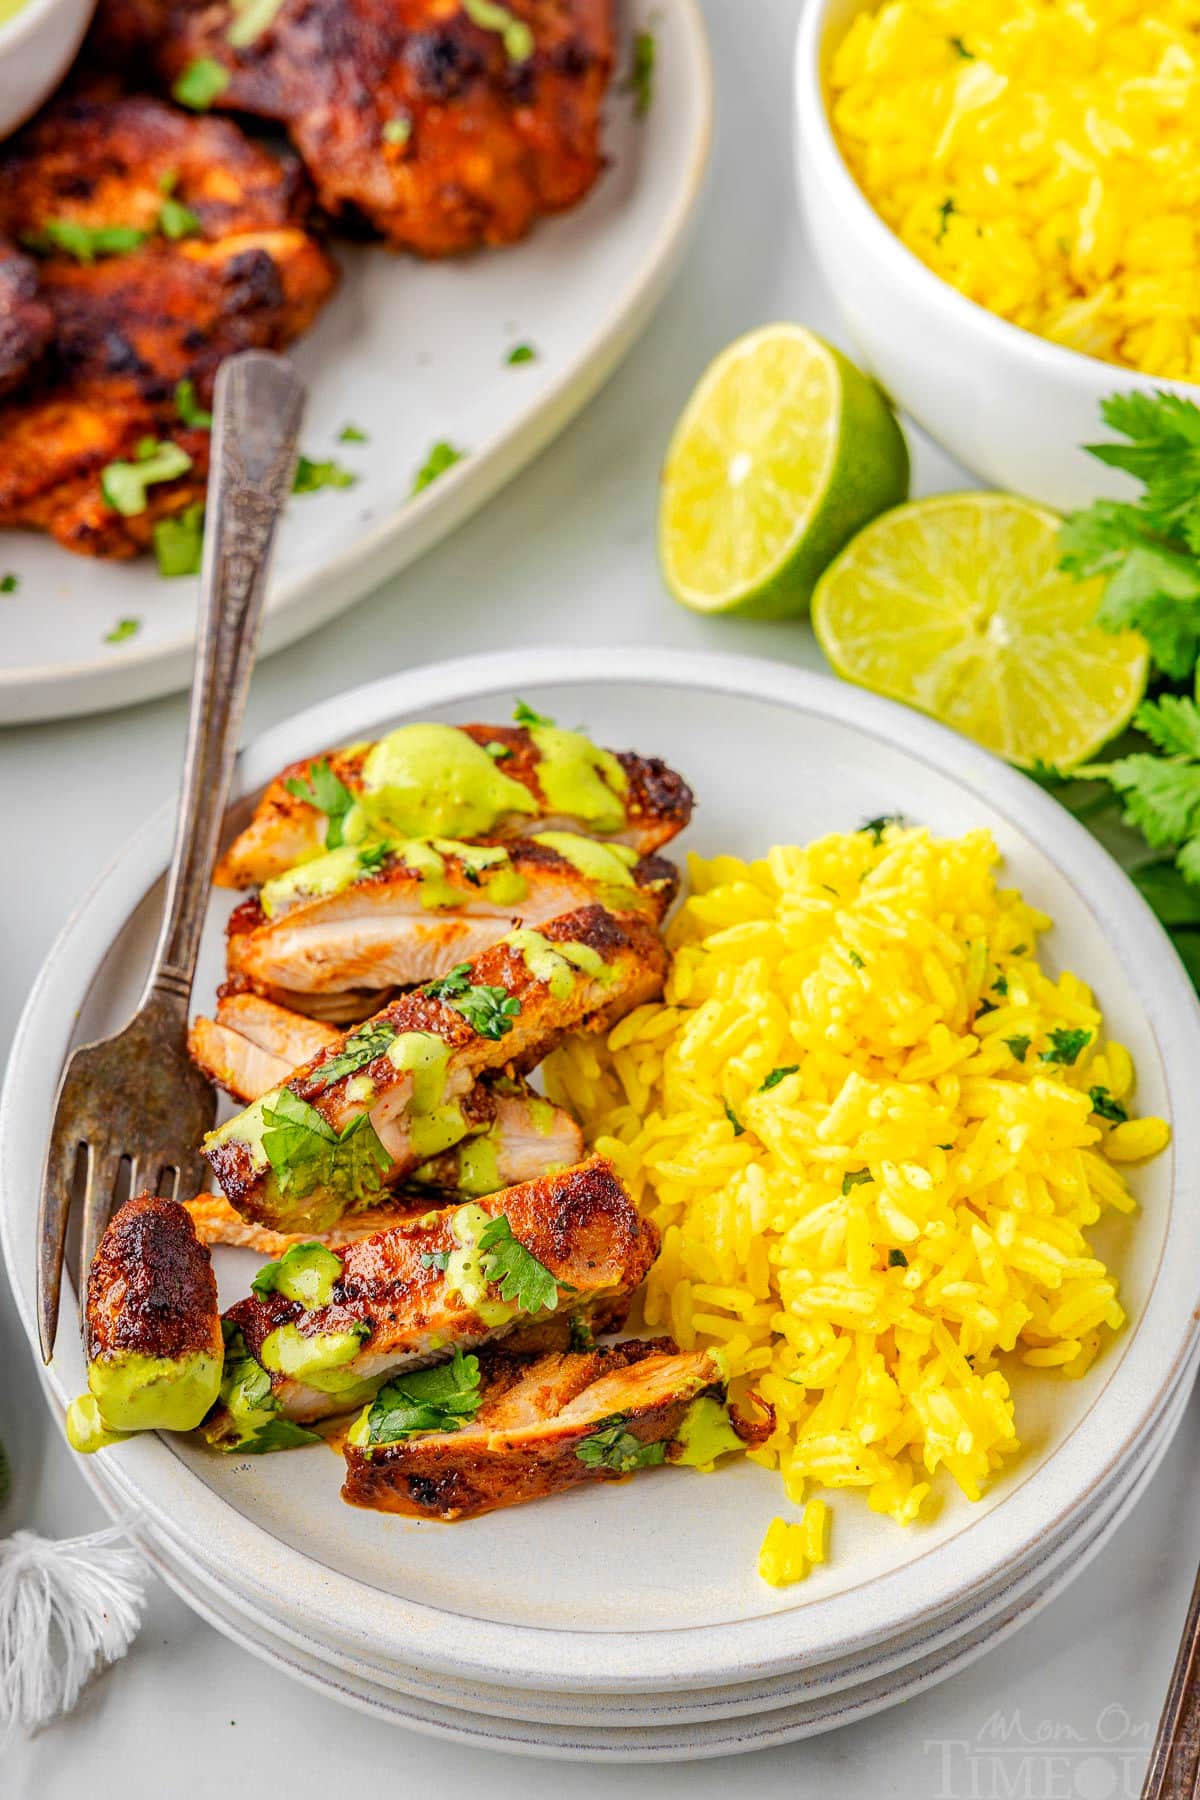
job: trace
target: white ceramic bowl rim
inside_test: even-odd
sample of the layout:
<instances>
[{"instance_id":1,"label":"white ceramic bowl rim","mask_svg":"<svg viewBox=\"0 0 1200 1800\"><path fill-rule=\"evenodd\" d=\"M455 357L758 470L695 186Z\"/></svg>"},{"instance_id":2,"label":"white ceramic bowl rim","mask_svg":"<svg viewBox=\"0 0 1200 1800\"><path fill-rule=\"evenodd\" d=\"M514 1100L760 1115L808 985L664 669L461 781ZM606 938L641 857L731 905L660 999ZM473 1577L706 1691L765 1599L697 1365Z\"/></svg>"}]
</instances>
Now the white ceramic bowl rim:
<instances>
[{"instance_id":1,"label":"white ceramic bowl rim","mask_svg":"<svg viewBox=\"0 0 1200 1800\"><path fill-rule=\"evenodd\" d=\"M799 130L807 153L817 161L819 178L830 184L841 204L853 213L859 229L871 233L891 258L896 279L901 281L915 300L967 322L999 348L1019 352L1048 377L1069 373L1085 364L1097 375L1108 374L1114 390L1132 382L1148 383L1191 398L1200 384L1165 377L1157 378L1123 364L1112 363L1054 342L1008 321L960 292L920 260L878 213L856 181L843 156L829 117L823 74L823 65L830 13L837 0L812 0L803 8L797 35L794 76Z\"/></svg>"},{"instance_id":2,"label":"white ceramic bowl rim","mask_svg":"<svg viewBox=\"0 0 1200 1800\"><path fill-rule=\"evenodd\" d=\"M24 0L24 4L8 19L0 23L0 56L17 48L38 29L39 25L51 14L63 6L65 0Z\"/></svg>"},{"instance_id":3,"label":"white ceramic bowl rim","mask_svg":"<svg viewBox=\"0 0 1200 1800\"><path fill-rule=\"evenodd\" d=\"M1173 1126L1173 1198L1166 1245L1140 1321L1116 1370L1046 1466L951 1540L870 1583L872 1623L847 1635L837 1596L756 1618L688 1630L570 1632L480 1621L397 1598L316 1563L224 1504L157 1438L122 1446L122 1485L194 1544L220 1542L233 1581L270 1615L302 1619L315 1636L358 1641L407 1662L530 1687L706 1687L781 1672L882 1640L977 1589L1064 1526L1140 1447L1165 1409L1196 1347L1200 1223L1200 1118L1184 1087L1200 1059L1200 1010L1167 936L1117 864L1055 801L985 752L918 714L829 678L756 659L675 653L651 668L644 650L540 649L465 659L382 679L312 708L252 743L238 764L237 793L251 794L294 758L424 708L470 702L475 696L591 683L693 689L765 701L852 726L924 762L982 798L1027 837L1089 903L1158 1041ZM0 1237L29 1344L36 1345L32 1272L14 1259L16 1220L27 1220L58 1073L47 1065L45 1021L76 1018L109 945L165 866L171 835L170 809L165 809L129 844L65 928L34 986L18 1029L0 1111ZM62 1405L68 1397L53 1366L48 1379Z\"/></svg>"}]
</instances>

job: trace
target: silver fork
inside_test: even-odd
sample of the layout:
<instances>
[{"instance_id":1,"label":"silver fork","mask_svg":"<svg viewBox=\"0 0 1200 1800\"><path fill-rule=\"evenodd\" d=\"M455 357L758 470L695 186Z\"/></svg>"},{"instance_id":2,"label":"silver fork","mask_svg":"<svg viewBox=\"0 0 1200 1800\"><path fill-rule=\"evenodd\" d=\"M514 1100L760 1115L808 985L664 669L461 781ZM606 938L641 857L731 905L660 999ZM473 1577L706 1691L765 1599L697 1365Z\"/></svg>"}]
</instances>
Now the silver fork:
<instances>
[{"instance_id":1,"label":"silver fork","mask_svg":"<svg viewBox=\"0 0 1200 1800\"><path fill-rule=\"evenodd\" d=\"M186 1037L191 987L258 637L268 564L276 522L291 486L305 389L287 361L255 350L224 363L216 383L198 638L178 819L160 936L137 1012L120 1034L73 1050L62 1078L46 1158L39 1221L38 1313L42 1360L50 1362L55 1341L69 1215L81 1155L84 1166L79 1278L81 1312L91 1260L108 1221L124 1164L129 1168L128 1193L167 1191L176 1198L201 1192L207 1171L198 1147L215 1118L216 1092L187 1056Z\"/></svg>"}]
</instances>

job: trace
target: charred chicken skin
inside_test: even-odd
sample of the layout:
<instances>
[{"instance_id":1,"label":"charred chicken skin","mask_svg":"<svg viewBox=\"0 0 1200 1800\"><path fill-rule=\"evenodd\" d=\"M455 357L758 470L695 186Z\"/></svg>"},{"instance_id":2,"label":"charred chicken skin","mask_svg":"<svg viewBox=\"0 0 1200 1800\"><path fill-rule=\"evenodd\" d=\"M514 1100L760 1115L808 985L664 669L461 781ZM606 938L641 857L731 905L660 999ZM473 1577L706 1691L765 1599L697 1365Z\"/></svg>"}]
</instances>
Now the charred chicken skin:
<instances>
[{"instance_id":1,"label":"charred chicken skin","mask_svg":"<svg viewBox=\"0 0 1200 1800\"><path fill-rule=\"evenodd\" d=\"M433 257L518 240L539 216L572 207L589 191L602 165L599 117L613 62L613 0L509 0L504 9L457 0L284 0L252 37L240 23L239 10L226 0L109 0L101 36L127 45L141 36L162 77L173 83L196 61L215 62L228 78L213 102L218 106L279 121L286 127L329 214L367 222L393 246Z\"/></svg>"},{"instance_id":2,"label":"charred chicken skin","mask_svg":"<svg viewBox=\"0 0 1200 1800\"><path fill-rule=\"evenodd\" d=\"M377 742L336 750L289 766L267 787L249 823L221 859L214 879L219 887L250 888L272 883L324 852L358 842L400 841L434 837L500 842L555 831L585 834L630 846L647 857L687 827L694 799L684 779L658 759L600 749L578 732L564 731L546 721L533 725L405 725Z\"/></svg>"},{"instance_id":3,"label":"charred chicken skin","mask_svg":"<svg viewBox=\"0 0 1200 1800\"><path fill-rule=\"evenodd\" d=\"M208 1250L199 1242L186 1209L178 1203L146 1194L127 1201L108 1224L88 1275L85 1314L85 1336L89 1389L68 1411L67 1436L76 1450L93 1451L127 1433L148 1429L190 1430L198 1424L215 1401L221 1378L223 1347L216 1286Z\"/></svg>"},{"instance_id":4,"label":"charred chicken skin","mask_svg":"<svg viewBox=\"0 0 1200 1800\"><path fill-rule=\"evenodd\" d=\"M252 1443L263 1423L305 1424L364 1404L389 1377L553 1317L600 1309L611 1324L613 1302L620 1303L642 1282L658 1251L657 1232L641 1219L609 1163L597 1156L587 1163L329 1250L303 1245L256 1278L254 1295L231 1308L224 1321L228 1355L221 1401L204 1427L208 1441L229 1449Z\"/></svg>"},{"instance_id":5,"label":"charred chicken skin","mask_svg":"<svg viewBox=\"0 0 1200 1800\"><path fill-rule=\"evenodd\" d=\"M569 833L546 832L505 846L424 839L391 850L384 845L363 855L348 845L303 864L236 909L229 924L227 965L230 983L251 988L296 1011L318 1010L322 1018L356 1019L379 1008L383 991L427 982L481 953L519 924L533 926L594 901L659 925L678 888L678 871L661 857L642 858L622 844L604 844Z\"/></svg>"},{"instance_id":6,"label":"charred chicken skin","mask_svg":"<svg viewBox=\"0 0 1200 1800\"><path fill-rule=\"evenodd\" d=\"M598 905L547 921L541 931L516 930L443 980L405 994L368 1021L345 1034L269 1093L209 1135L203 1149L221 1188L237 1211L279 1231L327 1230L342 1216L470 1134L472 1119L466 1102L484 1072L531 1069L566 1031L605 1027L662 991L668 955L656 932L639 919L619 919Z\"/></svg>"},{"instance_id":7,"label":"charred chicken skin","mask_svg":"<svg viewBox=\"0 0 1200 1800\"><path fill-rule=\"evenodd\" d=\"M210 436L201 419L221 360L243 348L281 348L309 327L336 284L335 266L305 227L306 191L298 166L255 145L230 121L194 117L145 96L108 97L98 92L62 95L0 151L0 233L37 251L38 295L51 316L53 339L46 356L0 410L0 526L28 526L48 531L69 550L109 557L129 557L149 545L157 520L184 512L204 498ZM107 470L156 466L153 452L169 445L180 472L151 480L118 506ZM189 381L192 404L181 417L179 383Z\"/></svg>"},{"instance_id":8,"label":"charred chicken skin","mask_svg":"<svg viewBox=\"0 0 1200 1800\"><path fill-rule=\"evenodd\" d=\"M350 1429L344 1447L348 1474L341 1494L351 1505L450 1522L561 1493L585 1483L619 1479L641 1469L672 1462L709 1463L718 1455L750 1447L769 1435L770 1422L753 1423L729 1409L722 1370L708 1351L681 1354L670 1339L660 1339L529 1358L493 1349L385 1387ZM445 1429L428 1430L428 1421L439 1417L438 1400Z\"/></svg>"}]
</instances>

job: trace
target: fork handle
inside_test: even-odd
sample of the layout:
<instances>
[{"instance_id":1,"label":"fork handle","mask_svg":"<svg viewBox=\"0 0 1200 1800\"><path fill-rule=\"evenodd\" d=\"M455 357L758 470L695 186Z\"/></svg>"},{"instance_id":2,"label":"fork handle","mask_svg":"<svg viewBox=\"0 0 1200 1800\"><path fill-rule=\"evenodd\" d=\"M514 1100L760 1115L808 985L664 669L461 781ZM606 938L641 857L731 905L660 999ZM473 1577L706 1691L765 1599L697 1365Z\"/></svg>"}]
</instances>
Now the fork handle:
<instances>
[{"instance_id":1,"label":"fork handle","mask_svg":"<svg viewBox=\"0 0 1200 1800\"><path fill-rule=\"evenodd\" d=\"M1142 1800L1192 1800L1200 1787L1200 1577L1198 1573L1142 1793Z\"/></svg>"},{"instance_id":2,"label":"fork handle","mask_svg":"<svg viewBox=\"0 0 1200 1800\"><path fill-rule=\"evenodd\" d=\"M291 487L306 389L285 358L253 350L225 361L215 383L213 431L200 595L197 646L179 811L162 927L141 1003L156 995L187 1009L259 632L271 548L277 521Z\"/></svg>"}]
</instances>

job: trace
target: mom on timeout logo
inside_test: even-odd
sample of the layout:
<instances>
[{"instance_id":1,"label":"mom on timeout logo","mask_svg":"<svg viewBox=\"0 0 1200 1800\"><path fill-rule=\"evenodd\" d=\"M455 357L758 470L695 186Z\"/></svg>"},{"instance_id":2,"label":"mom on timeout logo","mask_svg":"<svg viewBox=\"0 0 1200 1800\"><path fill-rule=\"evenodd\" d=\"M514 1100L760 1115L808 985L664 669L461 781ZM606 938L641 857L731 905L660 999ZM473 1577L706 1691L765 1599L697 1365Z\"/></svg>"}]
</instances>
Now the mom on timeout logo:
<instances>
[{"instance_id":1,"label":"mom on timeout logo","mask_svg":"<svg viewBox=\"0 0 1200 1800\"><path fill-rule=\"evenodd\" d=\"M1032 1722L1019 1711L991 1713L972 1738L925 1739L924 1751L931 1764L930 1800L1139 1800L1153 1738L1152 1725L1134 1720L1124 1708L1115 1703L1106 1706L1086 1725L1046 1718Z\"/></svg>"}]
</instances>

